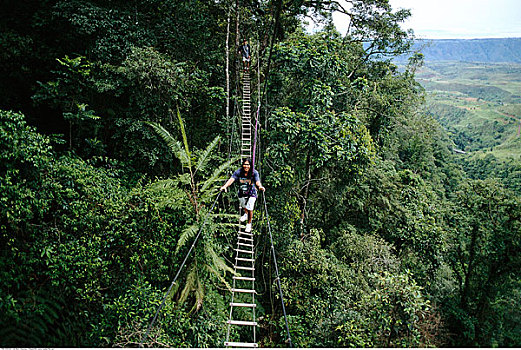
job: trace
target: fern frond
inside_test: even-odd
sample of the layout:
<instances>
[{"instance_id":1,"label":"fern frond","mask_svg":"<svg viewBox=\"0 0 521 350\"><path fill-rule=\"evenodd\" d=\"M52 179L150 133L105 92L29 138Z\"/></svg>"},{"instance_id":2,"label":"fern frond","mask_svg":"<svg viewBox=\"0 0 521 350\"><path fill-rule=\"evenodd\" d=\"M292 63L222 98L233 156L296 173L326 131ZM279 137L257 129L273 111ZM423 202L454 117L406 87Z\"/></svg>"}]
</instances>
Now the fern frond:
<instances>
[{"instance_id":1,"label":"fern frond","mask_svg":"<svg viewBox=\"0 0 521 350\"><path fill-rule=\"evenodd\" d=\"M174 139L172 135L164 128L158 123L145 121L144 123L152 127L157 134L163 139L172 152L181 162L183 167L190 167L191 163L189 155L183 149L180 142L178 140ZM184 129L181 131L184 132ZM186 137L186 134L183 136Z\"/></svg>"},{"instance_id":2,"label":"fern frond","mask_svg":"<svg viewBox=\"0 0 521 350\"><path fill-rule=\"evenodd\" d=\"M191 154L189 149L187 137L186 132L184 127L184 123L180 114L179 109L178 107L177 109L177 115L183 140L183 142L188 163L188 168L190 169L192 168L191 159Z\"/></svg>"},{"instance_id":3,"label":"fern frond","mask_svg":"<svg viewBox=\"0 0 521 350\"><path fill-rule=\"evenodd\" d=\"M198 277L196 268L195 263L187 276L185 285L182 291L179 299L178 302L179 305L182 305L186 300L191 291L195 289L198 282Z\"/></svg>"},{"instance_id":4,"label":"fern frond","mask_svg":"<svg viewBox=\"0 0 521 350\"><path fill-rule=\"evenodd\" d=\"M195 291L195 295L196 301L195 306L194 304L195 311L198 311L201 307L202 306L205 293L204 292L204 287L199 278L197 280L197 287Z\"/></svg>"},{"instance_id":5,"label":"fern frond","mask_svg":"<svg viewBox=\"0 0 521 350\"><path fill-rule=\"evenodd\" d=\"M229 271L227 272L235 273L234 272L233 268L229 267L224 260L220 257L219 257L215 251L211 242L208 242L205 246L205 252L207 256L212 263L212 267L219 271L219 270L224 272Z\"/></svg>"},{"instance_id":6,"label":"fern frond","mask_svg":"<svg viewBox=\"0 0 521 350\"><path fill-rule=\"evenodd\" d=\"M207 164L210 158L209 155L210 157L211 152L215 149L220 139L218 135L208 146L203 153L198 159L196 168L194 172L194 177L198 170L203 169Z\"/></svg>"},{"instance_id":7,"label":"fern frond","mask_svg":"<svg viewBox=\"0 0 521 350\"><path fill-rule=\"evenodd\" d=\"M176 249L176 253L178 253L181 247L183 247L188 240L195 236L200 226L196 223L190 226L189 226L183 230L179 239Z\"/></svg>"},{"instance_id":8,"label":"fern frond","mask_svg":"<svg viewBox=\"0 0 521 350\"><path fill-rule=\"evenodd\" d=\"M200 193L204 195L205 191L217 181L220 180L220 177L223 172L231 167L231 165L239 159L238 157L235 157L222 164L216 169L214 171L210 177L204 182L202 187L201 188Z\"/></svg>"},{"instance_id":9,"label":"fern frond","mask_svg":"<svg viewBox=\"0 0 521 350\"><path fill-rule=\"evenodd\" d=\"M214 275L225 285L227 289L231 291L231 285L227 282L225 278L213 268L210 265L206 264L205 266L208 270L210 272Z\"/></svg>"},{"instance_id":10,"label":"fern frond","mask_svg":"<svg viewBox=\"0 0 521 350\"><path fill-rule=\"evenodd\" d=\"M168 296L167 297L167 301L171 303L175 295L178 292L180 285L178 281L172 288Z\"/></svg>"}]
</instances>

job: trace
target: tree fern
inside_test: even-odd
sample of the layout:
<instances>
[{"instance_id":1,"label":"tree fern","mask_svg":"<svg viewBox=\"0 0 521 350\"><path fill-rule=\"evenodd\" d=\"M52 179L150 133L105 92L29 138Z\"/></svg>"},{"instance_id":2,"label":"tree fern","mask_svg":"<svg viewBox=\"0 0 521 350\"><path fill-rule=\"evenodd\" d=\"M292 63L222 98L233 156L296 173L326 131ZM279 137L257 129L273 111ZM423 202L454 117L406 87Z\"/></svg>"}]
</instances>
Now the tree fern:
<instances>
[{"instance_id":1,"label":"tree fern","mask_svg":"<svg viewBox=\"0 0 521 350\"><path fill-rule=\"evenodd\" d=\"M174 139L170 133L160 125L153 123L148 123L167 144L174 154L182 163L184 172L170 179L158 181L150 187L159 194L161 205L177 207L184 204L186 209L191 205L193 210L195 223L187 225L182 231L177 242L175 253L177 254L187 243L192 241L197 234L201 224L204 220L209 219L210 223L207 227L220 228L226 228L232 224L227 222L213 223L214 219L221 219L235 218L235 215L218 213L214 214L208 212L208 205L216 196L218 189L216 182L225 180L223 173L229 170L237 158L229 160L217 166L210 176L201 175L211 162L213 152L216 148L221 138L217 137L200 153L190 151L188 140L181 115L177 110L177 115L180 127L182 143ZM204 297L204 286L200 279L199 267L203 267L228 288L230 288L225 278L227 272L234 273L233 269L227 265L225 261L216 252L216 244L212 236L210 235L202 240L203 248L203 254L196 254L196 258L192 262L183 287L178 299L179 304L186 303L190 294L196 299L191 311L197 311L201 307Z\"/></svg>"}]
</instances>

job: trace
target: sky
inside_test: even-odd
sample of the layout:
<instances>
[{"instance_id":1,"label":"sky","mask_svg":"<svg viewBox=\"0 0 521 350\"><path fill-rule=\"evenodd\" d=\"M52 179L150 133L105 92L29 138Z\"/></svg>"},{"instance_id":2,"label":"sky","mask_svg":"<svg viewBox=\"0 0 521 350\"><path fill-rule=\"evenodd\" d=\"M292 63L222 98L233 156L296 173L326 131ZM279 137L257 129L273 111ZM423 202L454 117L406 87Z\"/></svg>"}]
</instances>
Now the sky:
<instances>
[{"instance_id":1,"label":"sky","mask_svg":"<svg viewBox=\"0 0 521 350\"><path fill-rule=\"evenodd\" d=\"M425 39L448 39L452 38L459 39L488 38L521 37L521 0L389 0L393 10L404 8L411 9L412 15L403 25L404 29L413 28L416 38ZM341 33L345 33L346 27L345 15L338 13L333 16L335 24Z\"/></svg>"}]
</instances>

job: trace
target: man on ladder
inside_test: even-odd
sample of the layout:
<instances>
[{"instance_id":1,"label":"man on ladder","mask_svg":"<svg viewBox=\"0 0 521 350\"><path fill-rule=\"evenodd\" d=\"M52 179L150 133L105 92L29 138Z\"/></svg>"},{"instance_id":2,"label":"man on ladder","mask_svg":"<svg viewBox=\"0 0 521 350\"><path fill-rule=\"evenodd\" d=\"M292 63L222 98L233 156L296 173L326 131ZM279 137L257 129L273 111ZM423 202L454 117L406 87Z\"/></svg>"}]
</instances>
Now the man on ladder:
<instances>
[{"instance_id":1,"label":"man on ladder","mask_svg":"<svg viewBox=\"0 0 521 350\"><path fill-rule=\"evenodd\" d=\"M265 190L260 181L260 177L258 172L252 168L252 163L250 159L245 159L242 164L241 168L235 171L225 184L219 189L224 192L232 183L238 180L239 184L239 188L238 195L241 209L242 207L245 213L241 216L240 221L243 222L247 220L245 231L250 233L253 225L251 225L254 207L257 196L256 185L261 191L265 191Z\"/></svg>"},{"instance_id":2,"label":"man on ladder","mask_svg":"<svg viewBox=\"0 0 521 350\"><path fill-rule=\"evenodd\" d=\"M249 45L246 39L244 39L243 44L244 45L239 46L238 51L238 52L242 54L243 63L244 69L245 72L250 70L249 69L251 58L251 50Z\"/></svg>"}]
</instances>

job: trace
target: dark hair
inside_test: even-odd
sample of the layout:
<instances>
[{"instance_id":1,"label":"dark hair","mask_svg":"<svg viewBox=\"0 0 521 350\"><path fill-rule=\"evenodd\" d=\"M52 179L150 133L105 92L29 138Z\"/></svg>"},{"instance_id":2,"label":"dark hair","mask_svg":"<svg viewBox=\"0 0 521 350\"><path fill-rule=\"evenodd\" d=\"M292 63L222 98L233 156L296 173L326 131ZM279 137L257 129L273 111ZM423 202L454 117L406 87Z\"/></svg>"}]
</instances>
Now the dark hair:
<instances>
[{"instance_id":1,"label":"dark hair","mask_svg":"<svg viewBox=\"0 0 521 350\"><path fill-rule=\"evenodd\" d=\"M246 158L242 160L241 165L240 172L241 170L241 176L243 176L247 178L252 178L253 176L253 166L252 162L250 158ZM247 162L250 164L250 168L248 172L248 174L247 175L244 171L243 165Z\"/></svg>"}]
</instances>

